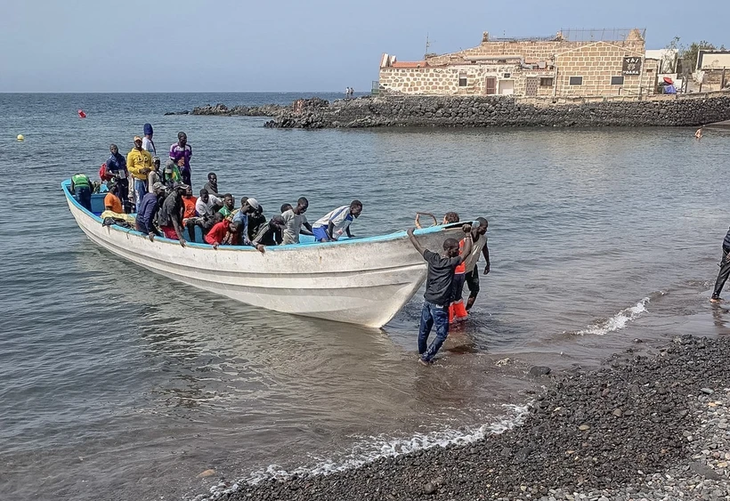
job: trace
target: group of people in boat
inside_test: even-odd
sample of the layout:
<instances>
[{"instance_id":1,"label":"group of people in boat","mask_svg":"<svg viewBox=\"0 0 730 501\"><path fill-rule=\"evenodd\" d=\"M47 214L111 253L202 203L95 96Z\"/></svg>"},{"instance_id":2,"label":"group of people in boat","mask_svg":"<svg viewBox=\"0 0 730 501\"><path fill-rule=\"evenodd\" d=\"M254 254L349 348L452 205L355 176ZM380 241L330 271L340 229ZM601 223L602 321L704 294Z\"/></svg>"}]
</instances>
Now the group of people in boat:
<instances>
[{"instance_id":1,"label":"group of people in boat","mask_svg":"<svg viewBox=\"0 0 730 501\"><path fill-rule=\"evenodd\" d=\"M153 241L156 236L177 240L184 246L187 240L183 234L187 228L188 239L194 239L199 227L203 242L217 248L221 245L235 245L252 246L264 253L266 246L300 243L300 234L313 235L318 242L336 241L344 235L351 237L350 225L362 213L362 204L358 199L332 210L312 224L305 218L309 203L306 197L299 198L295 205L284 203L278 214L267 220L261 204L254 197L242 197L238 209L231 193L220 194L216 172L208 172L206 184L199 191L199 197L194 196L190 181L191 176L190 161L192 150L183 131L178 134L178 142L170 146L168 160L164 169L160 169L160 160L155 154L151 124L144 124L145 137L137 136L133 138L134 146L125 159L113 143L110 147L110 157L100 170L101 183L105 183L107 190L102 217L111 224L133 225ZM82 206L91 212L91 194L96 188L87 174L77 173L71 179L71 192Z\"/></svg>"},{"instance_id":2,"label":"group of people in boat","mask_svg":"<svg viewBox=\"0 0 730 501\"><path fill-rule=\"evenodd\" d=\"M154 144L151 124L144 124L144 136L133 137L134 146L125 159L113 143L110 147L110 156L100 171L101 182L106 184L107 190L102 217L111 224L131 223L151 240L160 235L185 245L184 229L192 239L199 227L204 241L216 248L221 245L250 245L264 253L266 246L299 243L300 234L313 235L317 242L335 241L343 235L351 236L350 225L362 212L362 203L358 200L334 209L311 225L305 217L310 202L303 196L294 205L283 203L278 214L267 220L261 204L254 197L242 197L238 209L231 193L220 194L216 172L208 173L206 182L195 198L191 184L190 159L193 151L184 132L178 133L178 142L171 145L165 168L161 169ZM486 235L489 221L480 217L475 222L462 225L464 236L460 240L447 238L440 253L421 247L411 228L408 232L409 239L429 265L418 336L419 361L425 365L430 365L449 334L449 325L466 319L480 291L478 261L482 254L486 261L484 275L490 273L490 260ZM71 191L82 206L91 212L91 195L95 185L86 174L75 174L71 181ZM459 214L447 211L441 223L447 226L460 226ZM462 297L465 283L471 291L465 305ZM434 326L436 337L429 345L428 339ZM415 226L420 227L418 215Z\"/></svg>"}]
</instances>

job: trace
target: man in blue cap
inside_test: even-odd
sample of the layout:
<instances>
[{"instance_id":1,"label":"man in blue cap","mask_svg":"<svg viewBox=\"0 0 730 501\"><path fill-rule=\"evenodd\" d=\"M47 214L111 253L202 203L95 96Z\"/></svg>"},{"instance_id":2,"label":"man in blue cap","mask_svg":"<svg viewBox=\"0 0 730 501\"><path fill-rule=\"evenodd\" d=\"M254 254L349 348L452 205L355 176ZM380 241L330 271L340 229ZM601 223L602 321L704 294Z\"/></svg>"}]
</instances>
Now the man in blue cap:
<instances>
[{"instance_id":1,"label":"man in blue cap","mask_svg":"<svg viewBox=\"0 0 730 501\"><path fill-rule=\"evenodd\" d=\"M143 138L143 142L142 146L144 150L148 151L153 157L157 156L155 146L152 138L153 136L153 129L150 123L146 123L143 127L144 136Z\"/></svg>"}]
</instances>

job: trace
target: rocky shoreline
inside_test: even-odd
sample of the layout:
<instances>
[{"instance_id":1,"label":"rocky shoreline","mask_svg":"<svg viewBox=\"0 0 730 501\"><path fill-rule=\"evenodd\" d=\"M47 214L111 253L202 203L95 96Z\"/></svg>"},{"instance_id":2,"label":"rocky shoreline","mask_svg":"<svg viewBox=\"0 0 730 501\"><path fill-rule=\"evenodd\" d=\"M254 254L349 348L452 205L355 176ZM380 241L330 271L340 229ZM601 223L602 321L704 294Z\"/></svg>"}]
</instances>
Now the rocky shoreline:
<instances>
[{"instance_id":1,"label":"rocky shoreline","mask_svg":"<svg viewBox=\"0 0 730 501\"><path fill-rule=\"evenodd\" d=\"M300 99L289 106L271 105L253 107L239 106L229 108L222 104L198 107L191 111L174 112L169 114L184 114L230 116L265 116L273 118L264 125L269 128L293 128L316 129L324 128L415 127L567 127L642 126L696 126L730 120L730 92L722 91L704 94L691 94L679 96L652 96L639 99L619 96L599 99L546 99L514 98L506 96L413 96L390 94L379 96L367 96L330 102L318 98Z\"/></svg>"},{"instance_id":2,"label":"rocky shoreline","mask_svg":"<svg viewBox=\"0 0 730 501\"><path fill-rule=\"evenodd\" d=\"M725 368L730 360L730 338L711 339L685 336L646 356L631 349L610 359L600 368L589 372L579 369L554 376L543 394L537 395L523 424L498 435L491 435L470 445L434 448L396 457L385 458L351 470L320 476L301 476L283 480L268 480L255 485L229 485L224 481L196 499L235 500L418 500L422 499L445 500L499 499L504 500L619 500L730 499L730 372Z\"/></svg>"}]
</instances>

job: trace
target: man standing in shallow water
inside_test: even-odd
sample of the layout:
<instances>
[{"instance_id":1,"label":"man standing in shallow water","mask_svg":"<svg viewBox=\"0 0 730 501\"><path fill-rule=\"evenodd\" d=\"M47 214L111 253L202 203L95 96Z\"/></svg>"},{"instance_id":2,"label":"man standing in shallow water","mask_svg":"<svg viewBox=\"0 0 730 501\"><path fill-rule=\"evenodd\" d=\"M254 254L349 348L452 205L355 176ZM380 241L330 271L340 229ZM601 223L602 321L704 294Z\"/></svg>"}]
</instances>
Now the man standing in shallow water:
<instances>
[{"instance_id":1,"label":"man standing in shallow water","mask_svg":"<svg viewBox=\"0 0 730 501\"><path fill-rule=\"evenodd\" d=\"M714 289L710 301L717 303L722 301L720 294L727 280L730 276L730 229L729 229L723 241L722 250L723 248L723 256L719 264L720 268Z\"/></svg>"},{"instance_id":2,"label":"man standing in shallow water","mask_svg":"<svg viewBox=\"0 0 730 501\"><path fill-rule=\"evenodd\" d=\"M414 235L414 229L409 229L407 233L412 244L428 263L428 273L419 329L418 343L419 361L426 366L430 364L448 336L449 324L448 308L452 299L455 270L470 254L472 250L472 227L467 224L462 227L465 234L464 245L460 256L459 242L452 238L446 239L443 244L443 253L440 255L422 247ZM428 338L433 325L436 329L436 337L431 344L427 346Z\"/></svg>"}]
</instances>

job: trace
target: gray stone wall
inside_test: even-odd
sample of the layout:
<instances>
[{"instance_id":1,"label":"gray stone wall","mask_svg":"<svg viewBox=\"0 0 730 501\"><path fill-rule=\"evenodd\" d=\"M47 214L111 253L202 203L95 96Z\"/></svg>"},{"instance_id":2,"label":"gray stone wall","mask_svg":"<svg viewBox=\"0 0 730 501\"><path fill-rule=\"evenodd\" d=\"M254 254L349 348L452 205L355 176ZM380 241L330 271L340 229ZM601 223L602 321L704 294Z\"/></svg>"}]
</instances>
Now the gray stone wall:
<instances>
[{"instance_id":1,"label":"gray stone wall","mask_svg":"<svg viewBox=\"0 0 730 501\"><path fill-rule=\"evenodd\" d=\"M301 111L285 110L267 123L266 127L281 128L314 128L403 126L476 127L528 127L533 126L556 127L649 126L696 126L730 119L730 92L708 95L688 95L677 98L666 96L657 99L588 101L582 100L556 102L528 100L503 96L414 96L390 95L341 100L315 107L302 107Z\"/></svg>"}]
</instances>

